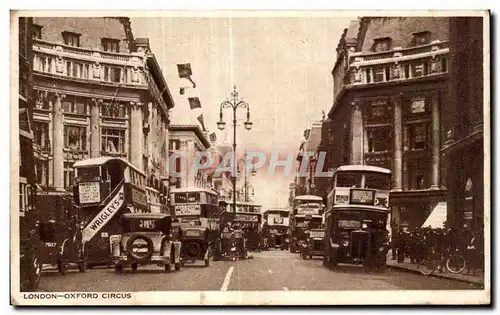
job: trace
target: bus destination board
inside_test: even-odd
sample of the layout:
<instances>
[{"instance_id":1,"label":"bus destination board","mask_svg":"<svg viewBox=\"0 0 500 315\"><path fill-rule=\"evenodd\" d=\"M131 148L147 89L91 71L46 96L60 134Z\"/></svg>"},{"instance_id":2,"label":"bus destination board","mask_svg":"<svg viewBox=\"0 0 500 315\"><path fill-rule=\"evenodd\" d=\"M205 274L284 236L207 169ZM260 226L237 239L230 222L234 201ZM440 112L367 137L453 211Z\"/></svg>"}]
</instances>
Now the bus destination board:
<instances>
[{"instance_id":1,"label":"bus destination board","mask_svg":"<svg viewBox=\"0 0 500 315\"><path fill-rule=\"evenodd\" d=\"M100 187L98 182L82 182L78 184L79 199L81 204L99 203L101 201L100 194Z\"/></svg>"},{"instance_id":2,"label":"bus destination board","mask_svg":"<svg viewBox=\"0 0 500 315\"><path fill-rule=\"evenodd\" d=\"M366 190L352 189L351 191L351 195L350 199L352 204L374 205L374 191Z\"/></svg>"},{"instance_id":3,"label":"bus destination board","mask_svg":"<svg viewBox=\"0 0 500 315\"><path fill-rule=\"evenodd\" d=\"M199 205L176 205L175 208L175 214L178 216L195 215L199 215L201 214L200 207Z\"/></svg>"}]
</instances>

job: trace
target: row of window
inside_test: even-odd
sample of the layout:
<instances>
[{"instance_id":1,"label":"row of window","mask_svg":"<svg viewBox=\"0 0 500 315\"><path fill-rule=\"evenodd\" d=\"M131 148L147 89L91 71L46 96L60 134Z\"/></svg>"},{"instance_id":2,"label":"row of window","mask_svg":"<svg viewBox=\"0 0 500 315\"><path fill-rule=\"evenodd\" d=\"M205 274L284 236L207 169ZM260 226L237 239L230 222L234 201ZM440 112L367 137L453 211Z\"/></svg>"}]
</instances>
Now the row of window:
<instances>
[{"instance_id":1,"label":"row of window","mask_svg":"<svg viewBox=\"0 0 500 315\"><path fill-rule=\"evenodd\" d=\"M431 32L427 31L412 33L413 38L409 46L419 46L429 44L431 41ZM390 37L384 37L382 38L375 38L372 47L372 52L381 52L391 50L392 40Z\"/></svg>"},{"instance_id":2,"label":"row of window","mask_svg":"<svg viewBox=\"0 0 500 315\"><path fill-rule=\"evenodd\" d=\"M399 65L387 65L364 69L365 83L375 83L391 81L393 79L408 79L426 76L432 73L439 72L443 73L448 71L448 58L441 58L438 64L430 60L420 60L406 63L402 65L402 69L396 68Z\"/></svg>"},{"instance_id":3,"label":"row of window","mask_svg":"<svg viewBox=\"0 0 500 315\"><path fill-rule=\"evenodd\" d=\"M403 141L405 150L422 150L431 147L431 143L432 139L431 134L431 126L429 122L422 122L420 123L414 123L406 124L405 127ZM393 130L392 126L385 126L383 127L371 127L367 128L367 152L371 153L382 152L388 152L392 150L393 144Z\"/></svg>"},{"instance_id":4,"label":"row of window","mask_svg":"<svg viewBox=\"0 0 500 315\"><path fill-rule=\"evenodd\" d=\"M101 128L101 150L104 151L115 154L125 153L125 129L107 128ZM64 128L64 146L66 149L77 150L87 150L87 126L80 126L66 125ZM34 140L37 145L44 147L49 147L49 129L47 123L38 122L34 122Z\"/></svg>"},{"instance_id":5,"label":"row of window","mask_svg":"<svg viewBox=\"0 0 500 315\"><path fill-rule=\"evenodd\" d=\"M73 32L63 31L61 34L64 44L70 46L80 47L81 41L80 43L81 34ZM101 46L104 51L114 52L118 53L120 50L120 40L111 38L101 38ZM33 24L32 37L35 39L43 39L43 26Z\"/></svg>"}]
</instances>

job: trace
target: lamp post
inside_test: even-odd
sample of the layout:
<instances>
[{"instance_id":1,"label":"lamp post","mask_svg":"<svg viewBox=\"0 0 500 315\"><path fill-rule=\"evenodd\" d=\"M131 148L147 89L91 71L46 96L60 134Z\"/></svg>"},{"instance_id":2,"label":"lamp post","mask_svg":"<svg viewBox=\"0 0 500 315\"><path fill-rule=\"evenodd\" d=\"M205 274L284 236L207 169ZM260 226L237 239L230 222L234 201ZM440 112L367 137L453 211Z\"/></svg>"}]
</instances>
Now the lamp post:
<instances>
[{"instance_id":1,"label":"lamp post","mask_svg":"<svg viewBox=\"0 0 500 315\"><path fill-rule=\"evenodd\" d=\"M236 116L238 108L247 108L247 119L244 123L245 129L250 130L253 124L250 120L250 115L249 104L242 100L240 100L238 92L236 91L236 87L235 85L231 94L231 99L225 101L220 104L220 118L218 123L217 121L217 126L219 130L223 130L226 124L223 120L223 109L231 108L233 112L233 170L232 175L233 197L233 213L236 213L236 179L237 175L236 146L236 127L237 121Z\"/></svg>"}]
</instances>

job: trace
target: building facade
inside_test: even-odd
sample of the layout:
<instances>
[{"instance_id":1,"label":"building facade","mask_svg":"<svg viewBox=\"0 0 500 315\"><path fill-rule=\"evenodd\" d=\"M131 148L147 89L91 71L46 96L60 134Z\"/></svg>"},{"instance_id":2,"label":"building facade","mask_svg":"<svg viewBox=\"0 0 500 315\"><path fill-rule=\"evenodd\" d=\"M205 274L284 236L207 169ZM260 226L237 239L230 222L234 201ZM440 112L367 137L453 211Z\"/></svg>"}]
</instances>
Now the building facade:
<instances>
[{"instance_id":1,"label":"building facade","mask_svg":"<svg viewBox=\"0 0 500 315\"><path fill-rule=\"evenodd\" d=\"M449 62L449 18L414 17L363 18L355 22L345 31L337 49L338 59L332 73L335 82L341 82L343 87L334 89L337 93L326 121L329 137L323 137L322 147L328 147L328 168L334 168L343 164L364 164L384 167L392 170L393 178L391 196L392 210L391 221L394 231L402 226L421 227L434 209L446 207L445 165L441 152L445 133L441 120L442 110L448 106ZM354 32L356 23L359 28Z\"/></svg>"},{"instance_id":2,"label":"building facade","mask_svg":"<svg viewBox=\"0 0 500 315\"><path fill-rule=\"evenodd\" d=\"M484 162L485 156L483 131L484 121L484 113L483 109L484 101L483 45L484 17L455 17L450 19L450 101L443 115L443 122L445 126L446 135L442 152L444 153L448 170L446 180L448 191L448 220L453 227L461 227L465 224L475 229L484 229Z\"/></svg>"},{"instance_id":3,"label":"building facade","mask_svg":"<svg viewBox=\"0 0 500 315\"><path fill-rule=\"evenodd\" d=\"M197 187L212 188L211 169L195 169L195 159L199 158L198 165L203 165L208 162L201 155L197 155L197 152L203 152L209 154L210 142L199 126L195 125L183 125L171 124L170 129L169 150L174 154L176 154L176 158L171 158L170 175L172 179L173 186L177 188Z\"/></svg>"},{"instance_id":4,"label":"building facade","mask_svg":"<svg viewBox=\"0 0 500 315\"><path fill-rule=\"evenodd\" d=\"M296 177L295 186L295 195L318 195L317 184L322 181L315 177L316 168L318 160L318 149L319 151L322 136L323 122L321 121L314 121L310 129L305 130L304 134L305 140L300 146L297 158L297 172L300 174ZM304 158L308 159L307 165L303 160Z\"/></svg>"},{"instance_id":5,"label":"building facade","mask_svg":"<svg viewBox=\"0 0 500 315\"><path fill-rule=\"evenodd\" d=\"M34 144L36 159L37 181L40 186L57 190L69 190L73 183L73 163L78 160L103 156L123 157L147 174L150 186L160 191L166 188L161 179L167 175L168 143L169 109L173 108L174 102L154 54L150 51L148 39L134 38L129 18L124 17L88 18L62 18L34 17L33 45L34 89L36 99L34 109Z\"/></svg>"}]
</instances>

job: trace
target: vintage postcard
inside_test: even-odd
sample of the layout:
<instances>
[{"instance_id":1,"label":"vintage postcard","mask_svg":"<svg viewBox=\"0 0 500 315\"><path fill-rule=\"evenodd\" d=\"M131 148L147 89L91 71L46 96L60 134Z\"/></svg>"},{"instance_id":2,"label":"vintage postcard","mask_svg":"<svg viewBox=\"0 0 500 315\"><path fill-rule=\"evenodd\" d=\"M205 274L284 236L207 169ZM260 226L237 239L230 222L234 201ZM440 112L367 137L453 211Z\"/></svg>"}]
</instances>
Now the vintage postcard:
<instances>
[{"instance_id":1,"label":"vintage postcard","mask_svg":"<svg viewBox=\"0 0 500 315\"><path fill-rule=\"evenodd\" d=\"M489 304L491 300L490 237L490 16L488 11L386 11L382 17L380 11L88 11L11 11L11 201L11 304L16 305L272 305Z\"/></svg>"}]
</instances>

